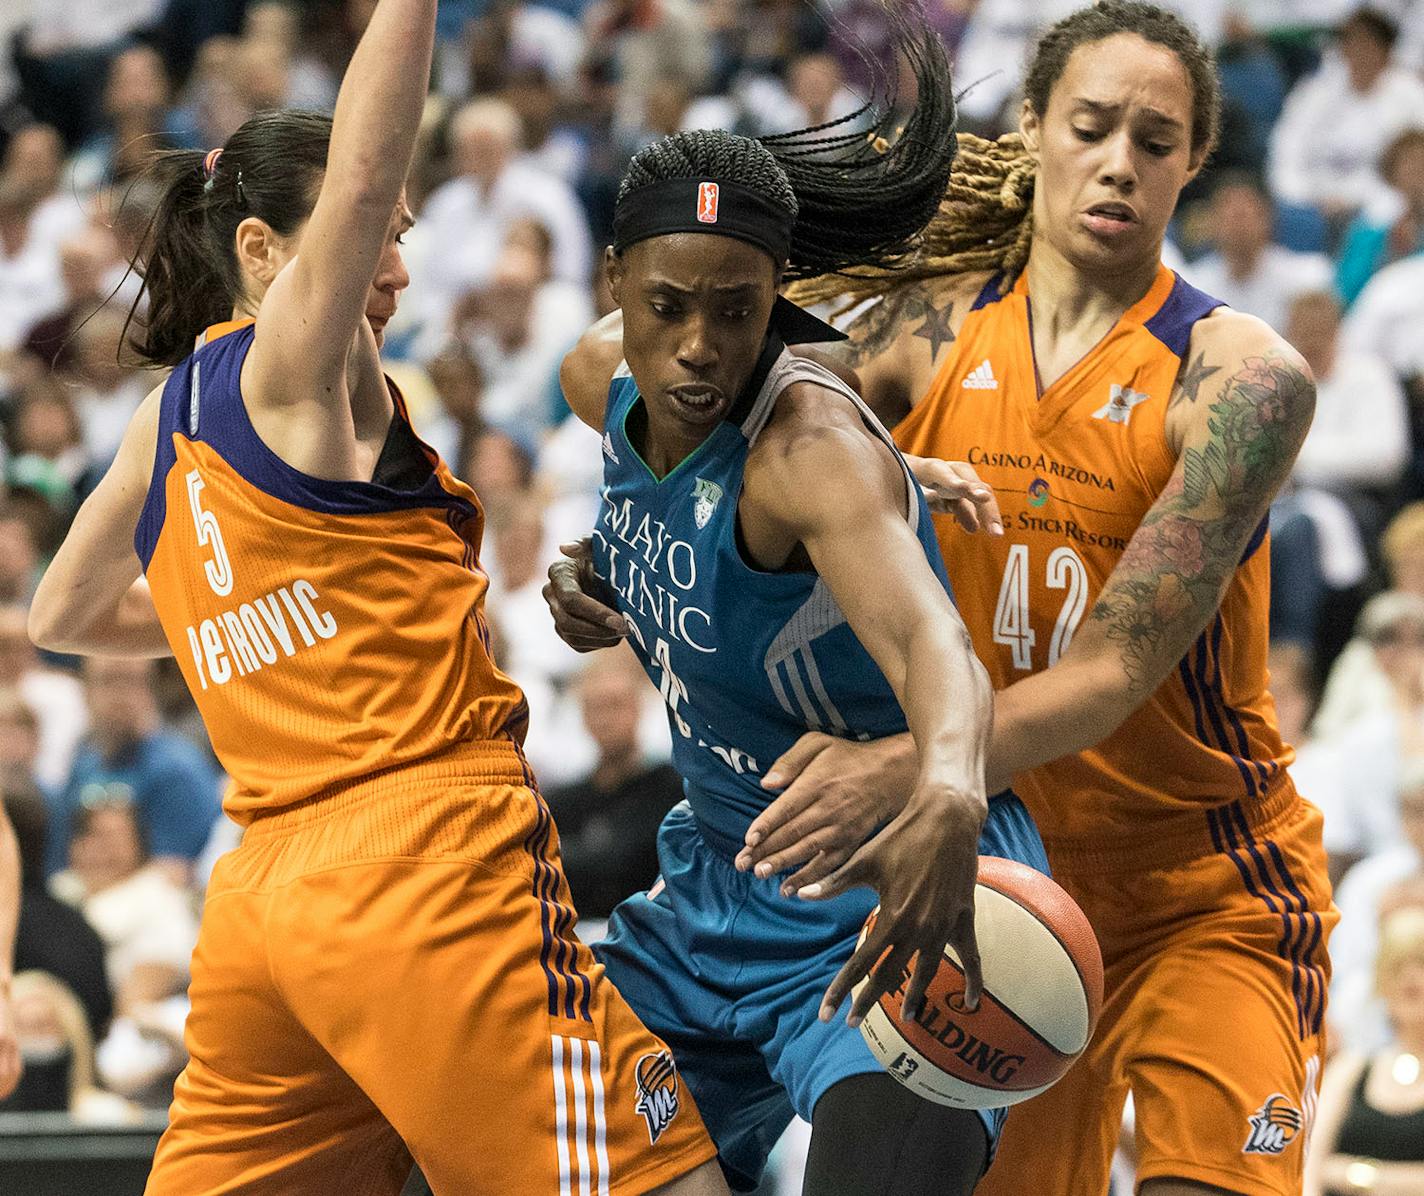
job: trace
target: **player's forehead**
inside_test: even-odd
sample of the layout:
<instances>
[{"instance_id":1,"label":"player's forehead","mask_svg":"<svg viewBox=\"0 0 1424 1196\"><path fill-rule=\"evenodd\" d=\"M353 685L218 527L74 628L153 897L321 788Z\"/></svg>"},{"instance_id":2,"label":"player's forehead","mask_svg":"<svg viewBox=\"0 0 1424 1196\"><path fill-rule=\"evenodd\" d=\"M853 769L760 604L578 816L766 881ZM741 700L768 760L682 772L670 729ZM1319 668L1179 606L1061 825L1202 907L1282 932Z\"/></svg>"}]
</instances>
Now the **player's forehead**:
<instances>
[{"instance_id":1,"label":"player's forehead","mask_svg":"<svg viewBox=\"0 0 1424 1196\"><path fill-rule=\"evenodd\" d=\"M1186 66L1171 48L1149 41L1135 33L1121 33L1074 48L1050 94L1049 109L1105 118L1129 116L1136 122L1156 125L1164 129L1190 130L1193 111L1193 84Z\"/></svg>"},{"instance_id":2,"label":"player's forehead","mask_svg":"<svg viewBox=\"0 0 1424 1196\"><path fill-rule=\"evenodd\" d=\"M755 291L774 286L776 271L770 255L750 243L731 237L708 233L673 233L644 240L630 247L626 253L627 265L638 282L646 287L656 287L693 294L724 295Z\"/></svg>"}]
</instances>

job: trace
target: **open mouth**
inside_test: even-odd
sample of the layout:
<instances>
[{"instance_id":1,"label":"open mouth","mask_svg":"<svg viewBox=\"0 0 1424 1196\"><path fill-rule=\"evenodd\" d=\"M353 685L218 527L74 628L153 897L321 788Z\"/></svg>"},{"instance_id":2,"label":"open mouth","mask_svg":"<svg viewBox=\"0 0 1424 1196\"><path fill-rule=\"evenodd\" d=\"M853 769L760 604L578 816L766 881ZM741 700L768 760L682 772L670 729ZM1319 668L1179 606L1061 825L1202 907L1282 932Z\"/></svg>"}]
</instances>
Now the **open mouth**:
<instances>
[{"instance_id":1,"label":"open mouth","mask_svg":"<svg viewBox=\"0 0 1424 1196\"><path fill-rule=\"evenodd\" d=\"M1131 207L1122 203L1109 202L1092 205L1085 213L1085 221L1092 231L1109 235L1129 228L1137 223L1137 215Z\"/></svg>"},{"instance_id":2,"label":"open mouth","mask_svg":"<svg viewBox=\"0 0 1424 1196\"><path fill-rule=\"evenodd\" d=\"M725 403L725 395L721 389L715 386L698 384L672 387L667 389L667 394L681 414L686 418L699 422L708 418L720 415Z\"/></svg>"}]
</instances>

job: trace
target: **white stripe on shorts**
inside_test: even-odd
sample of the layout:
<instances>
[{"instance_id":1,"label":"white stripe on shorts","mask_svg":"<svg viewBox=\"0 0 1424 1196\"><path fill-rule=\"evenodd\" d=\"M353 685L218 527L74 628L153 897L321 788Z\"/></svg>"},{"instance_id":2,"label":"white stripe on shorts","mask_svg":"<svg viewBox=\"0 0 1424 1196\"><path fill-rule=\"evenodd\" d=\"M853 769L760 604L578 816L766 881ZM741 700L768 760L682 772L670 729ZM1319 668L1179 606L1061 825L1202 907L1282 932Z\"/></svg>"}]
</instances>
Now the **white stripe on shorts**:
<instances>
[{"instance_id":1,"label":"white stripe on shorts","mask_svg":"<svg viewBox=\"0 0 1424 1196\"><path fill-rule=\"evenodd\" d=\"M564 1041L562 1037L552 1036L555 1101L557 1155L559 1167L559 1196L571 1196L567 1122L566 1093L563 1069Z\"/></svg>"}]
</instances>

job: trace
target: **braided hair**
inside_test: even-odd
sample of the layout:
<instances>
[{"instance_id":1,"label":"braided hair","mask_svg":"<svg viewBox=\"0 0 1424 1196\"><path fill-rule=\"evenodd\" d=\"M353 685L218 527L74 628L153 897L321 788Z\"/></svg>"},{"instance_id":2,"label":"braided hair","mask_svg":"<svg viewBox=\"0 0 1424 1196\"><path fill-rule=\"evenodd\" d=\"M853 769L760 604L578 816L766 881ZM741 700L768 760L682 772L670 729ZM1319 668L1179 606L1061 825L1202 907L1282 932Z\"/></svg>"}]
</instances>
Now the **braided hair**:
<instances>
[{"instance_id":1,"label":"braided hair","mask_svg":"<svg viewBox=\"0 0 1424 1196\"><path fill-rule=\"evenodd\" d=\"M907 4L885 0L897 47L915 77L917 100L910 112L896 116L894 82L851 114L809 128L752 139L717 130L695 130L666 137L637 153L620 184L618 200L651 183L680 178L721 178L757 190L794 219L786 278L809 278L854 267L897 269L918 253L923 230L938 209L954 162L956 113L947 57L941 40Z\"/></svg>"},{"instance_id":2,"label":"braided hair","mask_svg":"<svg viewBox=\"0 0 1424 1196\"><path fill-rule=\"evenodd\" d=\"M959 136L959 162L939 210L925 231L922 255L899 272L876 269L820 278L791 287L788 298L807 304L843 298L842 312L903 282L980 271L1000 273L1000 293L1006 293L1027 263L1033 232L1032 211L1037 164L1017 132L989 141L963 134ZM1050 94L1076 48L1127 32L1172 51L1190 77L1193 95L1191 149L1209 154L1219 133L1220 87L1212 57L1191 27L1173 12L1139 0L1099 0L1056 23L1039 40L1024 83L1027 102L1041 117L1047 111Z\"/></svg>"}]
</instances>

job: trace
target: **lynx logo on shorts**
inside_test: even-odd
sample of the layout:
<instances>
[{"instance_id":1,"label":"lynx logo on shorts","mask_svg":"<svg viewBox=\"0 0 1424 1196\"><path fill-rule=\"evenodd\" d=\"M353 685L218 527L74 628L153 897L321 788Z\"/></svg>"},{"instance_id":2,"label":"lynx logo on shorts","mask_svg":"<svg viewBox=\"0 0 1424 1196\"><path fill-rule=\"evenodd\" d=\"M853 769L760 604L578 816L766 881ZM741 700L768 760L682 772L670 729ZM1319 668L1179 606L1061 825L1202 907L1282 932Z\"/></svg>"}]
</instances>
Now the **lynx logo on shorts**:
<instances>
[{"instance_id":1,"label":"lynx logo on shorts","mask_svg":"<svg viewBox=\"0 0 1424 1196\"><path fill-rule=\"evenodd\" d=\"M719 185L714 182L703 182L699 184L697 218L702 223L718 223L719 193Z\"/></svg>"},{"instance_id":2,"label":"lynx logo on shorts","mask_svg":"<svg viewBox=\"0 0 1424 1196\"><path fill-rule=\"evenodd\" d=\"M651 1144L655 1144L677 1115L680 1107L678 1081L675 1064L669 1052L665 1050L641 1056L635 1070L637 1090L635 1108L646 1120Z\"/></svg>"},{"instance_id":3,"label":"lynx logo on shorts","mask_svg":"<svg viewBox=\"0 0 1424 1196\"><path fill-rule=\"evenodd\" d=\"M1302 1114L1283 1094L1277 1093L1271 1095L1249 1119L1251 1130L1242 1152L1247 1154L1280 1155L1301 1131L1304 1120Z\"/></svg>"},{"instance_id":4,"label":"lynx logo on shorts","mask_svg":"<svg viewBox=\"0 0 1424 1196\"><path fill-rule=\"evenodd\" d=\"M700 478L695 478L694 494L694 517L697 528L701 529L705 527L714 513L717 505L723 495L723 490L719 484Z\"/></svg>"}]
</instances>

